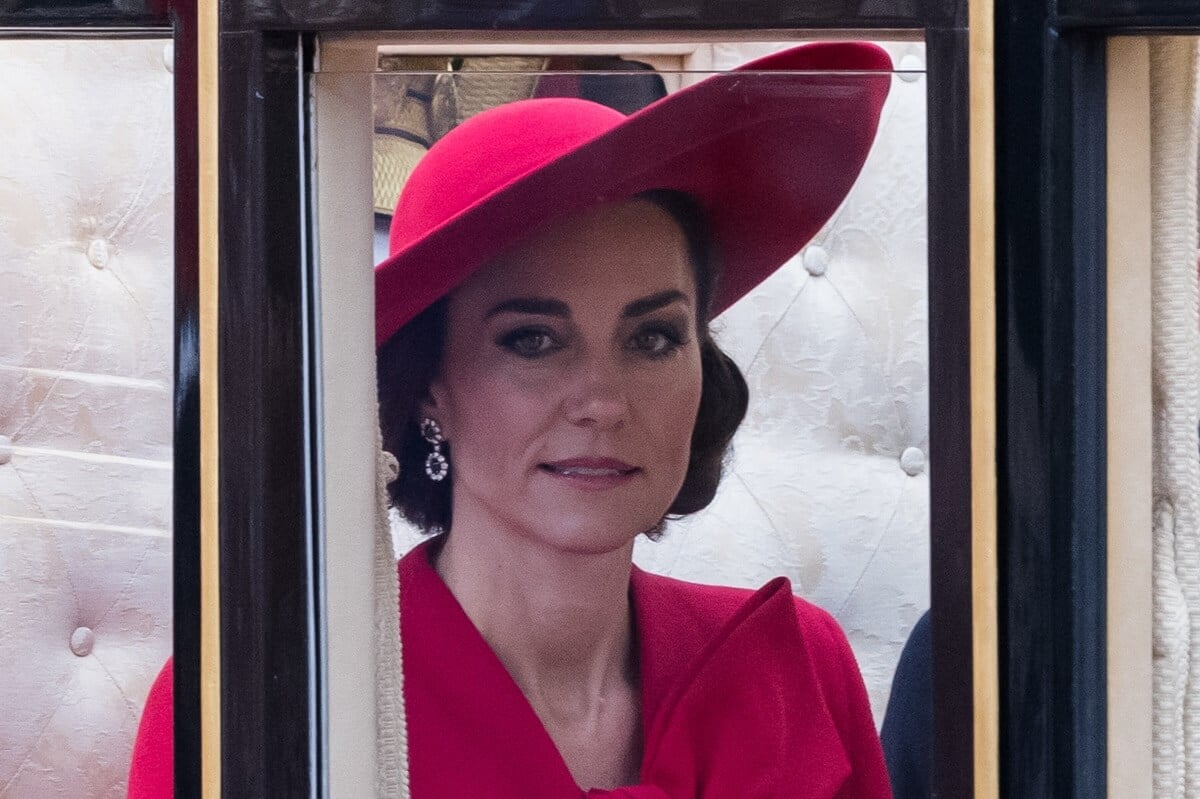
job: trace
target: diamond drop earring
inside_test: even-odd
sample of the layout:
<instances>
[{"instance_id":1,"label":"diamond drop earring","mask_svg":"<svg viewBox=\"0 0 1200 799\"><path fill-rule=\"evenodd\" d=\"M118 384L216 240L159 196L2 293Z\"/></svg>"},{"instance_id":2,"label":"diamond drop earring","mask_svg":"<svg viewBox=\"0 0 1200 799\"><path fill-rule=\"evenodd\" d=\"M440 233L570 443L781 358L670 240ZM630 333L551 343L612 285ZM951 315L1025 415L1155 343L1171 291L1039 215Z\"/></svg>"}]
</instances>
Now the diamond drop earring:
<instances>
[{"instance_id":1,"label":"diamond drop earring","mask_svg":"<svg viewBox=\"0 0 1200 799\"><path fill-rule=\"evenodd\" d=\"M445 441L439 424L432 418L426 417L421 420L420 427L421 436L431 445L431 451L425 461L425 472L429 479L435 482L439 482L445 479L449 472L449 462L441 450Z\"/></svg>"}]
</instances>

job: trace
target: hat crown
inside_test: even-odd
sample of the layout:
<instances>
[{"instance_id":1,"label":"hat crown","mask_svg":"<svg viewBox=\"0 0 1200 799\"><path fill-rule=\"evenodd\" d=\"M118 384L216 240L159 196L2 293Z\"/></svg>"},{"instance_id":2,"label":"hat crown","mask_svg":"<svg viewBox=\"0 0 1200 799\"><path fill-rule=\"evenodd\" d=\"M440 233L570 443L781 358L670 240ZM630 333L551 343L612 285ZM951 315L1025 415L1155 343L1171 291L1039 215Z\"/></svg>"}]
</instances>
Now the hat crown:
<instances>
[{"instance_id":1,"label":"hat crown","mask_svg":"<svg viewBox=\"0 0 1200 799\"><path fill-rule=\"evenodd\" d=\"M619 125L626 115L596 102L574 98L544 98L513 102L487 110L463 122L431 147L414 169L400 194L390 229L389 252L397 253L498 190Z\"/></svg>"}]
</instances>

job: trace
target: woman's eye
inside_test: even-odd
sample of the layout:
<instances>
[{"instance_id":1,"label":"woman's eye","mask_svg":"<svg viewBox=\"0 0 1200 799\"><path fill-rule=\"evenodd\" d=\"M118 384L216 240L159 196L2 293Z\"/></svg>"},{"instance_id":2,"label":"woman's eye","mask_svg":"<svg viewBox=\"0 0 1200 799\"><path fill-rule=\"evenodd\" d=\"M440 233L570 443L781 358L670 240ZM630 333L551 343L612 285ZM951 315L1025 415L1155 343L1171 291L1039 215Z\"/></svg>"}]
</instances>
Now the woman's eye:
<instances>
[{"instance_id":1,"label":"woman's eye","mask_svg":"<svg viewBox=\"0 0 1200 799\"><path fill-rule=\"evenodd\" d=\"M499 343L503 347L522 357L533 358L540 357L556 350L559 346L551 334L545 330L527 329L522 329L510 333L502 337Z\"/></svg>"},{"instance_id":2,"label":"woman's eye","mask_svg":"<svg viewBox=\"0 0 1200 799\"><path fill-rule=\"evenodd\" d=\"M682 337L672 330L655 328L641 331L634 335L632 342L633 349L652 357L660 357L670 354L680 347L682 343Z\"/></svg>"}]
</instances>

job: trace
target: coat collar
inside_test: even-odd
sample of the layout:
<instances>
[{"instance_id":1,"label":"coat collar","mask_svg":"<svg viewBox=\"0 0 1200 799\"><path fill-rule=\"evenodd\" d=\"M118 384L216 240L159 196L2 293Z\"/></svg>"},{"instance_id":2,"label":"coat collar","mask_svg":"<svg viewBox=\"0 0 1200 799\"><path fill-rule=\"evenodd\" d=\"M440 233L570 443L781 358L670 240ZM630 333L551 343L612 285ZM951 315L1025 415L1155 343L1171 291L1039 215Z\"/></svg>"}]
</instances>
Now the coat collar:
<instances>
[{"instance_id":1,"label":"coat collar","mask_svg":"<svg viewBox=\"0 0 1200 799\"><path fill-rule=\"evenodd\" d=\"M402 644L410 747L410 768L414 797L486 795L503 799L606 797L613 799L675 799L679 797L723 797L832 796L849 773L849 760L827 704L807 641L803 637L789 583L782 577L753 592L689 584L634 569L631 586L641 670L644 746L640 785L612 790L581 791L528 701L435 571L430 560L432 542L427 541L400 562Z\"/></svg>"}]
</instances>

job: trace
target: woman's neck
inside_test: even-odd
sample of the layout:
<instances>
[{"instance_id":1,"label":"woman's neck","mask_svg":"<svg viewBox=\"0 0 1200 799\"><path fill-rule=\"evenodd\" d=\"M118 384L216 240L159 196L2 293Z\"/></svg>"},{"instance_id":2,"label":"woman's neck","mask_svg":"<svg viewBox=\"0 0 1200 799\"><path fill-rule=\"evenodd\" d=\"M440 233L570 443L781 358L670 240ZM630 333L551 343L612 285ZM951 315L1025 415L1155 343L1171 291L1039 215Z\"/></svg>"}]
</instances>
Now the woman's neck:
<instances>
[{"instance_id":1,"label":"woman's neck","mask_svg":"<svg viewBox=\"0 0 1200 799\"><path fill-rule=\"evenodd\" d=\"M636 679L636 662L629 595L632 543L615 551L596 554L565 552L534 539L456 522L436 562L437 571L518 685L539 711L585 716L599 711L608 695L628 688Z\"/></svg>"}]
</instances>

